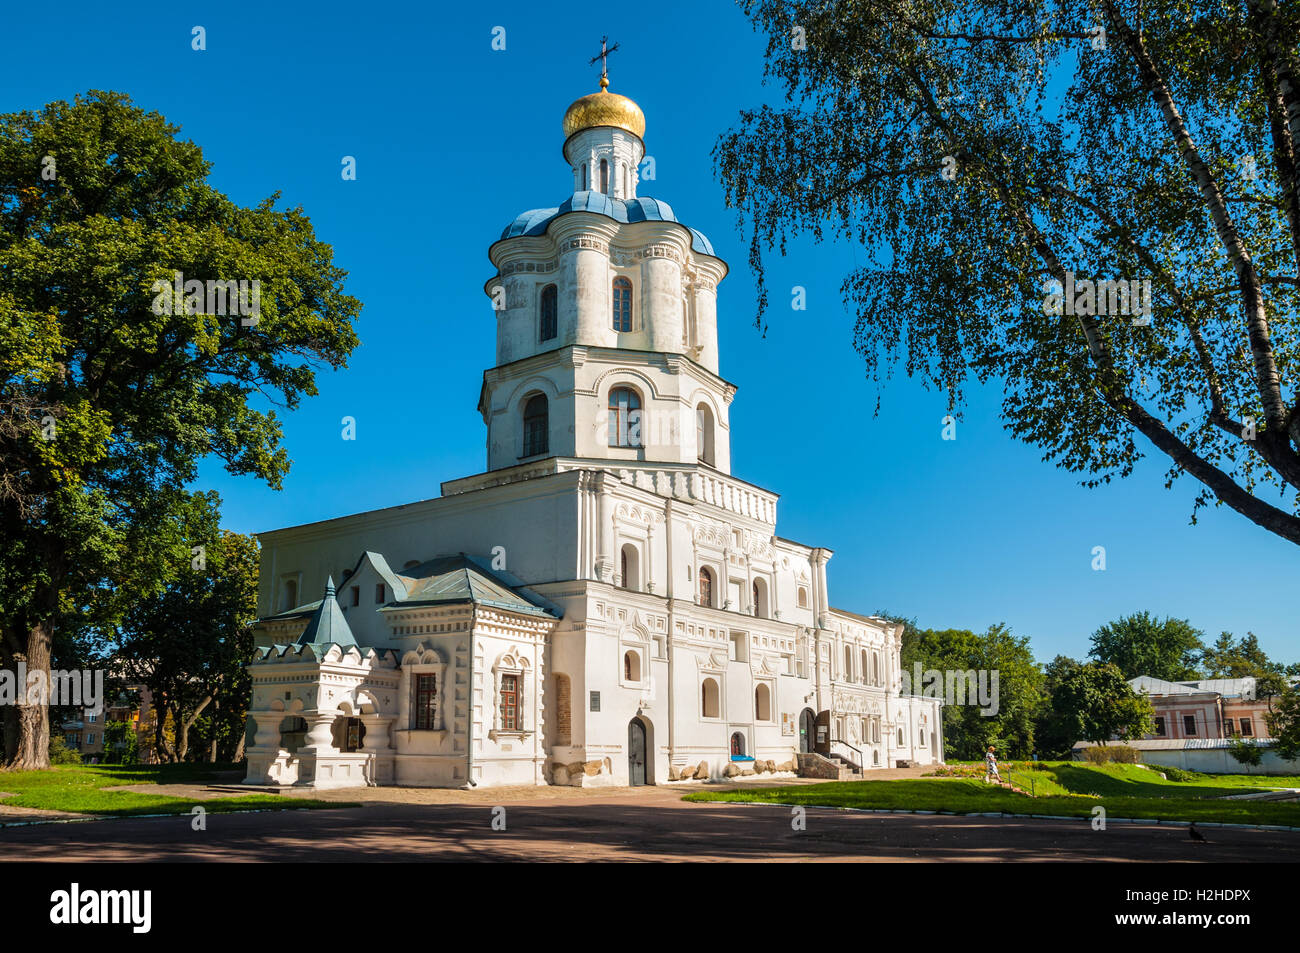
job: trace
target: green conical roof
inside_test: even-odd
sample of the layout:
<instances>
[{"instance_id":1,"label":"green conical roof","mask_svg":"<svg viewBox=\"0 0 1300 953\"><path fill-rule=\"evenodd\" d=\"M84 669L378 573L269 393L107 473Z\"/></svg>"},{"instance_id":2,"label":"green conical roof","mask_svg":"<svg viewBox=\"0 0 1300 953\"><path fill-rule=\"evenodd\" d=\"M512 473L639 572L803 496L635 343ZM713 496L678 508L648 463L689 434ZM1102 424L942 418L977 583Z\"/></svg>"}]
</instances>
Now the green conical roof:
<instances>
[{"instance_id":1,"label":"green conical roof","mask_svg":"<svg viewBox=\"0 0 1300 953\"><path fill-rule=\"evenodd\" d=\"M297 645L321 645L336 644L342 646L356 646L357 642L346 620L345 614L337 602L335 585L331 574L328 580L324 597L309 621L305 630L297 640Z\"/></svg>"}]
</instances>

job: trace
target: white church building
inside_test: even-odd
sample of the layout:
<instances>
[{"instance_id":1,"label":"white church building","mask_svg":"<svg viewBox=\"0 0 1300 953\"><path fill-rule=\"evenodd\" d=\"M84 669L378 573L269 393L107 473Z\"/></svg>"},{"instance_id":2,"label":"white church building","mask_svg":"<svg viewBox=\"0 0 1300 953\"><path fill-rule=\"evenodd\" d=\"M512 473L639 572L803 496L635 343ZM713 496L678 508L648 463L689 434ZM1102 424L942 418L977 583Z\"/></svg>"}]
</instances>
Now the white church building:
<instances>
[{"instance_id":1,"label":"white church building","mask_svg":"<svg viewBox=\"0 0 1300 953\"><path fill-rule=\"evenodd\" d=\"M735 386L720 376L716 300L727 269L704 234L681 223L664 201L637 196L645 118L633 100L609 92L603 77L600 91L575 101L564 114L564 154L571 168L571 194L561 205L520 214L488 251L495 273L483 287L496 312L496 365L485 371L478 405L487 429L486 471L444 483L434 499L263 533L247 784L346 786L636 785L793 770L819 777L844 777L848 771L943 761L939 699L900 695L900 624L831 608L826 569L832 551L777 536L778 495L731 475L729 437Z\"/></svg>"}]
</instances>

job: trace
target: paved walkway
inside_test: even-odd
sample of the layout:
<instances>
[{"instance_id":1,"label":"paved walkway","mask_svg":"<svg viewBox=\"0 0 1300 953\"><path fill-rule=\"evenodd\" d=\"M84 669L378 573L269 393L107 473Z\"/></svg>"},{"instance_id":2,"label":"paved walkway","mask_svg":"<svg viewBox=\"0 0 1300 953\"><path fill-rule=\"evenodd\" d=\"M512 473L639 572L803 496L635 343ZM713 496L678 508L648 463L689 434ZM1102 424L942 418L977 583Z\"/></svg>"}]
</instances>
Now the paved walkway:
<instances>
[{"instance_id":1,"label":"paved walkway","mask_svg":"<svg viewBox=\"0 0 1300 953\"><path fill-rule=\"evenodd\" d=\"M109 861L301 861L324 862L436 861L753 861L758 862L1091 860L1300 862L1300 833L1223 829L1206 829L1209 844L1192 843L1185 828L1151 824L1111 824L1106 831L1093 831L1088 819L1065 821L925 815L882 815L807 808L805 830L793 830L791 807L682 802L680 786L599 789L499 789L468 792L417 790L422 802L370 801L365 807L328 810L207 815L206 831L193 831L190 815L0 829L0 860ZM363 792L334 792L331 797L383 797L399 789L369 789ZM495 808L504 808L506 830L494 830Z\"/></svg>"}]
</instances>

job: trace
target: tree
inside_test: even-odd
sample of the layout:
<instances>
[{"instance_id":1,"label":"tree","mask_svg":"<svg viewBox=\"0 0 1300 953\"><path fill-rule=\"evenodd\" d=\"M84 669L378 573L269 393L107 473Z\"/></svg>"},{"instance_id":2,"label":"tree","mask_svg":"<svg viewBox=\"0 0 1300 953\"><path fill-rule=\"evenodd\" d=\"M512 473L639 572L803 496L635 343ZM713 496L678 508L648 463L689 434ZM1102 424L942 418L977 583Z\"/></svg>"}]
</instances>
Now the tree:
<instances>
[{"instance_id":1,"label":"tree","mask_svg":"<svg viewBox=\"0 0 1300 953\"><path fill-rule=\"evenodd\" d=\"M227 531L215 542L205 546L203 564L181 573L163 591L129 609L124 620L118 657L132 678L149 687L160 715L156 724L156 749L163 760L182 761L188 758L190 731L205 713L218 724L209 725L208 760L216 760L216 742L223 716L236 721L241 736L252 684L245 667L253 652L252 625L256 618L258 554L255 539ZM174 748L163 731L169 714L176 735Z\"/></svg>"},{"instance_id":2,"label":"tree","mask_svg":"<svg viewBox=\"0 0 1300 953\"><path fill-rule=\"evenodd\" d=\"M345 276L301 209L276 210L277 194L249 209L237 205L206 182L211 165L162 116L138 109L122 94L94 91L41 109L0 115L0 398L0 529L7 544L0 556L0 665L23 659L30 670L49 671L51 646L61 613L97 601L109 623L139 599L159 591L191 562L193 542L177 530L203 502L183 490L203 458L214 455L234 474L252 474L277 489L289 465L277 414L264 403L289 409L316 392L315 373L320 367L342 367L357 341L352 325L361 305L341 290ZM33 769L47 765L48 709L35 703L19 707L8 764ZM247 282L242 298L227 283ZM168 292L180 280L183 294Z\"/></svg>"},{"instance_id":3,"label":"tree","mask_svg":"<svg viewBox=\"0 0 1300 953\"><path fill-rule=\"evenodd\" d=\"M906 0L748 0L745 11L768 37L766 75L784 87L784 107L747 110L714 147L716 171L750 241L750 261L758 279L760 325L769 311L763 257L801 234L862 244L872 253L842 284L842 296L856 315L855 345L878 383L899 363L959 408L970 380L998 382L1005 428L1090 486L1130 475L1143 453L1156 449L1169 463L1166 485L1187 474L1200 484L1191 515L1213 500L1291 542L1300 543L1300 404L1294 374L1300 363L1300 73L1295 46L1300 4L1255 0L1194 4L1179 0L935 0L922 4Z\"/></svg>"},{"instance_id":4,"label":"tree","mask_svg":"<svg viewBox=\"0 0 1300 953\"><path fill-rule=\"evenodd\" d=\"M1204 649L1202 633L1185 620L1169 618L1159 621L1145 611L1127 616L1101 626L1091 637L1090 659L1115 664L1128 680L1145 675L1168 681L1188 680L1198 677L1197 662Z\"/></svg>"},{"instance_id":5,"label":"tree","mask_svg":"<svg viewBox=\"0 0 1300 953\"><path fill-rule=\"evenodd\" d=\"M1072 747L1078 739L1073 726L1053 714L1051 701L1057 691L1057 687L1065 676L1079 668L1081 663L1070 657L1058 655L1044 667L1044 678L1042 686L1042 702L1039 708L1035 731L1036 753L1042 759L1069 758Z\"/></svg>"},{"instance_id":6,"label":"tree","mask_svg":"<svg viewBox=\"0 0 1300 953\"><path fill-rule=\"evenodd\" d=\"M1055 735L1074 739L1071 744L1080 740L1103 744L1113 738L1137 738L1152 731L1154 710L1149 700L1133 690L1118 667L1110 663L1091 662L1062 671L1054 686L1050 702Z\"/></svg>"},{"instance_id":7,"label":"tree","mask_svg":"<svg viewBox=\"0 0 1300 953\"><path fill-rule=\"evenodd\" d=\"M942 712L946 757L978 760L991 743L1011 757L1028 757L1034 750L1034 734L1041 697L1042 674L1032 659L1028 637L1015 635L1004 624L993 625L982 635L966 630L920 630L910 620L894 619L905 623L901 651L902 670L914 679L915 665L920 662L923 680L927 671L939 671L946 689L950 674L963 685L964 699L948 698ZM990 693L994 687L992 673L997 672L996 696L986 696L991 704L983 704L977 693L972 699L967 672ZM912 684L911 692L918 695L929 689L924 685Z\"/></svg>"},{"instance_id":8,"label":"tree","mask_svg":"<svg viewBox=\"0 0 1300 953\"><path fill-rule=\"evenodd\" d=\"M1289 686L1265 717L1269 728L1270 735L1275 739L1274 750L1281 758L1289 760L1300 759L1300 686Z\"/></svg>"},{"instance_id":9,"label":"tree","mask_svg":"<svg viewBox=\"0 0 1300 953\"><path fill-rule=\"evenodd\" d=\"M134 725L129 721L122 720L107 722L104 727L104 763L131 764L138 764L138 739Z\"/></svg>"}]
</instances>

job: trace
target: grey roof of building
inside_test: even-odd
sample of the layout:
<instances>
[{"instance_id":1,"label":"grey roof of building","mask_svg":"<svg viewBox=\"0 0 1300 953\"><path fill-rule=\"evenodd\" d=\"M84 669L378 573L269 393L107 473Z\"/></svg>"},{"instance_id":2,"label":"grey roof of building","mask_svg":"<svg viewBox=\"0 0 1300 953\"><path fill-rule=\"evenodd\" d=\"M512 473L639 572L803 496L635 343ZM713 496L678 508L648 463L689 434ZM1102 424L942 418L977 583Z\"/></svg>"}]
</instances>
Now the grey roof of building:
<instances>
[{"instance_id":1,"label":"grey roof of building","mask_svg":"<svg viewBox=\"0 0 1300 953\"><path fill-rule=\"evenodd\" d=\"M1191 681L1184 681L1180 683L1202 691L1211 691L1216 692L1226 697L1235 697L1254 698L1257 681L1255 677L1242 677L1240 678L1220 678Z\"/></svg>"},{"instance_id":2,"label":"grey roof of building","mask_svg":"<svg viewBox=\"0 0 1300 953\"><path fill-rule=\"evenodd\" d=\"M548 615L558 619L562 614L558 607L521 587L515 578L491 569L484 561L462 553L454 556L443 556L404 570L397 574L404 581L405 596L386 605L380 611L389 611L417 605L437 605L469 602L534 615Z\"/></svg>"}]
</instances>

